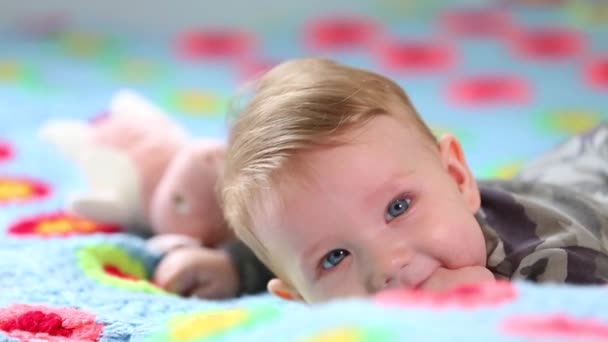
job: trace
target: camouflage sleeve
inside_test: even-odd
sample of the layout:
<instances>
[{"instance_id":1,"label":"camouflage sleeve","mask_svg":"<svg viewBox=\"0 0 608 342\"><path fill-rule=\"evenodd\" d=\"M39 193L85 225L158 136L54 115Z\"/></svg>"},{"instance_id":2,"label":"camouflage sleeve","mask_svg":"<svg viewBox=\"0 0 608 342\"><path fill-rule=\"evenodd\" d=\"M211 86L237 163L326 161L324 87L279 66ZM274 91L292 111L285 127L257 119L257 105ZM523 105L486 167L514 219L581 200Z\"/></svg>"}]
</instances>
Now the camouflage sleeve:
<instances>
[{"instance_id":1,"label":"camouflage sleeve","mask_svg":"<svg viewBox=\"0 0 608 342\"><path fill-rule=\"evenodd\" d=\"M595 201L592 197L567 187L539 182L509 181L479 182L482 201L482 208L476 215L486 241L488 268L498 277L515 280L520 279L538 282L560 282L584 284L608 283L608 211L604 205Z\"/></svg>"},{"instance_id":2,"label":"camouflage sleeve","mask_svg":"<svg viewBox=\"0 0 608 342\"><path fill-rule=\"evenodd\" d=\"M608 203L608 123L603 123L585 133L571 138L549 153L525 166L516 179L527 181L537 181L565 186L574 186L580 191L587 192L604 203Z\"/></svg>"},{"instance_id":3,"label":"camouflage sleeve","mask_svg":"<svg viewBox=\"0 0 608 342\"><path fill-rule=\"evenodd\" d=\"M521 262L510 279L515 280L519 279L537 282L552 282L576 284L603 284L608 283L608 257L604 254L600 252L589 248L569 246L570 247L540 249L526 256Z\"/></svg>"},{"instance_id":4,"label":"camouflage sleeve","mask_svg":"<svg viewBox=\"0 0 608 342\"><path fill-rule=\"evenodd\" d=\"M245 244L240 241L236 240L225 244L221 247L230 255L231 260L237 271L240 280L239 291L239 295L260 293L266 291L266 287L269 280L273 278L273 274L265 266Z\"/></svg>"}]
</instances>

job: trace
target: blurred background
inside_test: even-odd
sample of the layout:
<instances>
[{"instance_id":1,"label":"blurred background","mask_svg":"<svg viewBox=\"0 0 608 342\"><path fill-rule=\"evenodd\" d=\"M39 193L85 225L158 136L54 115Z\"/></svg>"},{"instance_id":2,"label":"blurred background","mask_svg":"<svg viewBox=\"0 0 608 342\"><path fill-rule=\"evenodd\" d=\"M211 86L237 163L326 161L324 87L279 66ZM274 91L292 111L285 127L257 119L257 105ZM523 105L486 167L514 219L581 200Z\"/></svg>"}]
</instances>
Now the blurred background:
<instances>
[{"instance_id":1,"label":"blurred background","mask_svg":"<svg viewBox=\"0 0 608 342\"><path fill-rule=\"evenodd\" d=\"M437 133L450 132L461 138L472 168L478 177L509 177L526 161L546 151L571 135L586 130L608 116L608 1L604 0L489 0L485 1L393 0L222 1L184 0L158 2L105 0L96 2L63 0L29 1L0 0L0 140L38 156L42 145L34 136L40 124L56 118L92 119L102 114L114 93L123 88L133 89L160 106L196 136L226 137L226 104L243 83L277 63L290 58L305 56L324 56L387 75L404 87L420 113ZM5 164L6 170L23 173L47 169L39 157Z\"/></svg>"}]
</instances>

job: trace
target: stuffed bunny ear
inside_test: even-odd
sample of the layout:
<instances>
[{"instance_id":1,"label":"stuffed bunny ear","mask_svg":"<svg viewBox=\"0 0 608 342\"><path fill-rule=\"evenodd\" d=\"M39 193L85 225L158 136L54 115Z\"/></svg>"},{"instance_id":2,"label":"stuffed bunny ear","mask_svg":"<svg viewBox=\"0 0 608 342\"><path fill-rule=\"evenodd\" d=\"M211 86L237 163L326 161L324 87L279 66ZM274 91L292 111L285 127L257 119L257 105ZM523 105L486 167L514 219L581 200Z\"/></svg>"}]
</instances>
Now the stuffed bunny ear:
<instances>
[{"instance_id":1,"label":"stuffed bunny ear","mask_svg":"<svg viewBox=\"0 0 608 342\"><path fill-rule=\"evenodd\" d=\"M128 204L113 192L91 192L71 195L67 202L67 211L94 221L107 223L118 224L124 227L132 227L132 219L128 210Z\"/></svg>"},{"instance_id":2,"label":"stuffed bunny ear","mask_svg":"<svg viewBox=\"0 0 608 342\"><path fill-rule=\"evenodd\" d=\"M131 159L121 151L103 146L90 146L86 154L76 161L88 181L93 192L106 191L104 195L93 195L88 198L82 198L78 207L83 208L86 212L78 213L87 216L87 212L96 215L101 214L108 220L130 226L139 225L143 219L140 194L141 192L139 175L136 167ZM91 209L93 203L99 203L100 207L98 211ZM113 210L115 214L116 220L113 219ZM96 220L104 217L95 217Z\"/></svg>"},{"instance_id":3,"label":"stuffed bunny ear","mask_svg":"<svg viewBox=\"0 0 608 342\"><path fill-rule=\"evenodd\" d=\"M139 94L131 90L123 89L118 92L113 98L108 109L110 117L114 117L125 122L139 121L143 124L153 127L162 127L165 135L171 135L179 139L189 139L189 135L184 128L169 118L167 113Z\"/></svg>"},{"instance_id":4,"label":"stuffed bunny ear","mask_svg":"<svg viewBox=\"0 0 608 342\"><path fill-rule=\"evenodd\" d=\"M44 141L51 144L67 157L73 159L77 159L79 155L83 153L84 146L88 145L88 138L90 135L90 126L86 123L78 121L64 120L55 120L44 125L38 132L39 137Z\"/></svg>"},{"instance_id":5,"label":"stuffed bunny ear","mask_svg":"<svg viewBox=\"0 0 608 342\"><path fill-rule=\"evenodd\" d=\"M40 137L45 141L53 145L79 168L90 185L90 192L74 196L68 200L68 209L78 215L94 220L111 223L117 223L127 227L138 225L142 220L139 177L136 167L128 156L122 151L90 142L91 127L88 123L76 121L66 121L53 121L45 125L39 132Z\"/></svg>"},{"instance_id":6,"label":"stuffed bunny ear","mask_svg":"<svg viewBox=\"0 0 608 342\"><path fill-rule=\"evenodd\" d=\"M139 94L131 90L123 89L116 94L111 101L109 109L110 115L123 116L139 116L143 119L156 118L166 118L167 114L160 108L156 106Z\"/></svg>"}]
</instances>

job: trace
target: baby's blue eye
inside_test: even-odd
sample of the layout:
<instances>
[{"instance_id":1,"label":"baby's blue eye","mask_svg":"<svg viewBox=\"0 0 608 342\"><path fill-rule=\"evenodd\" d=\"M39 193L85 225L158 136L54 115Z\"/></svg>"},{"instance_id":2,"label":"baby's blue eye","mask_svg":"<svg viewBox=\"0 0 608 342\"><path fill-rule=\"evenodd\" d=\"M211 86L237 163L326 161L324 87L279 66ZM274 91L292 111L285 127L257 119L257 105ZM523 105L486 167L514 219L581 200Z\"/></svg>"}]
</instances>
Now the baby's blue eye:
<instances>
[{"instance_id":1,"label":"baby's blue eye","mask_svg":"<svg viewBox=\"0 0 608 342\"><path fill-rule=\"evenodd\" d=\"M332 251L327 254L323 261L322 268L327 270L332 268L338 265L346 256L351 255L349 254L351 253L346 250L342 249L337 249Z\"/></svg>"},{"instance_id":2,"label":"baby's blue eye","mask_svg":"<svg viewBox=\"0 0 608 342\"><path fill-rule=\"evenodd\" d=\"M403 198L392 201L388 206L386 216L386 220L389 221L401 215L406 212L409 208L411 201L409 198Z\"/></svg>"}]
</instances>

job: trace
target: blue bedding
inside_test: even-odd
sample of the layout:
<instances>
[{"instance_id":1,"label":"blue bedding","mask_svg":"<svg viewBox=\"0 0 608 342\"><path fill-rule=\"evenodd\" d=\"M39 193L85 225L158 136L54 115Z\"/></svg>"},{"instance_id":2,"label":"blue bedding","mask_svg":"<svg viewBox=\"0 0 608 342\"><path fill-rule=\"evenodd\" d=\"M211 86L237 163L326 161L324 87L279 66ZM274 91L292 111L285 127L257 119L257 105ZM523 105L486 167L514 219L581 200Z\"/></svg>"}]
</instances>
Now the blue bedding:
<instances>
[{"instance_id":1,"label":"blue bedding","mask_svg":"<svg viewBox=\"0 0 608 342\"><path fill-rule=\"evenodd\" d=\"M328 37L311 28L306 39L301 34L304 21L315 22L315 18L294 18L294 27L281 33L270 30L258 34L254 48L237 39L234 48L206 50L188 40L180 45L171 37L120 34L99 28L61 27L34 35L16 27L0 33L0 340L151 341L446 341L608 340L608 288L518 283L471 287L434 295L406 291L379 298L337 301L317 306L307 306L262 295L223 301L184 299L164 292L147 281L158 260L144 249L144 241L107 225L71 216L63 210L68 194L87 185L76 167L38 137L39 128L53 119L90 120L103 113L112 95L120 88L133 88L161 106L193 135L224 139L226 130L225 116L228 100L251 70L262 70L265 64L301 55L325 55L346 63L379 71L391 76L406 89L420 112L437 133L452 132L461 139L476 177L510 177L522 164L567 138L608 118L608 18L589 17L595 9L556 5L542 9L519 6L504 7L494 19L484 21L448 8L418 20L379 19L383 36L437 41L421 50L417 44L390 45L365 29L364 21L356 22L349 33L330 33ZM540 26L550 33L539 38L529 31ZM478 21L473 35L463 18ZM351 31L367 31L365 40ZM235 48L240 57L228 59ZM588 6L602 6L602 2L589 2ZM346 25L333 18L335 26Z\"/></svg>"}]
</instances>

